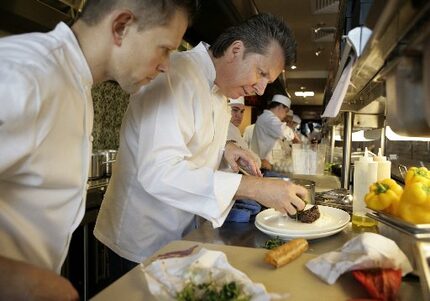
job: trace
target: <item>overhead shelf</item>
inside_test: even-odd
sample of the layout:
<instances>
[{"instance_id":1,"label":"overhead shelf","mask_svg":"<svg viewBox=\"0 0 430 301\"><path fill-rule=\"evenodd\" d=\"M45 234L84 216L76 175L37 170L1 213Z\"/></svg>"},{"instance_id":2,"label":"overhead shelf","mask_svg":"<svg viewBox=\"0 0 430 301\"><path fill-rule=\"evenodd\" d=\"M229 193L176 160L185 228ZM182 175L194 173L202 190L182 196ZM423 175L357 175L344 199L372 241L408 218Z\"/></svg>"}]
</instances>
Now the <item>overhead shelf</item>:
<instances>
[{"instance_id":1,"label":"overhead shelf","mask_svg":"<svg viewBox=\"0 0 430 301\"><path fill-rule=\"evenodd\" d=\"M373 30L373 33L361 55L357 60L354 65L349 86L346 95L342 104L341 111L351 111L355 112L361 110L374 100L384 95L384 81L380 76L381 72L392 60L400 55L407 49L412 48L411 41L419 41L418 36L427 34L430 22L429 18L430 12L430 1L407 1L393 0L388 1ZM341 73L347 61L343 56L338 69L337 75ZM344 52L348 50L346 46ZM340 77L336 75L336 80ZM407 47L405 42L408 41ZM334 89L335 85L331 88Z\"/></svg>"}]
</instances>

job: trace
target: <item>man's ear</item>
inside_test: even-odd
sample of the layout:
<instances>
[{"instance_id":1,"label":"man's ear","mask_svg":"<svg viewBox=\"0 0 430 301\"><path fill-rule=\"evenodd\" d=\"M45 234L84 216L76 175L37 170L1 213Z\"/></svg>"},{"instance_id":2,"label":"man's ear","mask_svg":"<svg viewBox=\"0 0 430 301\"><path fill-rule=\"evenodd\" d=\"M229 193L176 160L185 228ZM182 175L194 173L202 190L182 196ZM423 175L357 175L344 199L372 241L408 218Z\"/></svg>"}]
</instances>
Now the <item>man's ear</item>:
<instances>
[{"instance_id":1,"label":"man's ear","mask_svg":"<svg viewBox=\"0 0 430 301\"><path fill-rule=\"evenodd\" d=\"M228 47L225 54L229 62L233 61L233 60L238 58L242 58L244 53L245 49L244 43L240 40L236 40Z\"/></svg>"},{"instance_id":2,"label":"man's ear","mask_svg":"<svg viewBox=\"0 0 430 301\"><path fill-rule=\"evenodd\" d=\"M112 35L114 43L117 46L121 46L122 42L123 39L126 34L129 27L134 21L136 19L133 13L129 10L122 10L115 13L112 18Z\"/></svg>"}]
</instances>

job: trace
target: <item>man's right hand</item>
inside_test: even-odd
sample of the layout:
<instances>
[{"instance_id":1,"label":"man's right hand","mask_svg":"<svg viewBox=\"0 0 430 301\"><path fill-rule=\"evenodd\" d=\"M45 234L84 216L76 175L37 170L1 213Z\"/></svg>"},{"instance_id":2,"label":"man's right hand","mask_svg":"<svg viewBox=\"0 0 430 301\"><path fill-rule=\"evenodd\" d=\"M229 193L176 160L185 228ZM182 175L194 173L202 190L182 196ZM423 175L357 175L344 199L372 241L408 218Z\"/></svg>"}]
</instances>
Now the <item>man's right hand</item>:
<instances>
[{"instance_id":1,"label":"man's right hand","mask_svg":"<svg viewBox=\"0 0 430 301\"><path fill-rule=\"evenodd\" d=\"M22 262L10 259L0 256L0 300L11 300L18 301L22 300L47 301L74 301L79 300L79 296L76 290L68 280L49 270L41 268Z\"/></svg>"},{"instance_id":2,"label":"man's right hand","mask_svg":"<svg viewBox=\"0 0 430 301\"><path fill-rule=\"evenodd\" d=\"M236 199L244 198L245 199L252 199L269 208L273 208L282 213L287 213L294 215L299 210L303 210L306 204L303 200L307 199L308 191L303 187L278 178L265 178L247 177L243 177L238 190L235 196Z\"/></svg>"}]
</instances>

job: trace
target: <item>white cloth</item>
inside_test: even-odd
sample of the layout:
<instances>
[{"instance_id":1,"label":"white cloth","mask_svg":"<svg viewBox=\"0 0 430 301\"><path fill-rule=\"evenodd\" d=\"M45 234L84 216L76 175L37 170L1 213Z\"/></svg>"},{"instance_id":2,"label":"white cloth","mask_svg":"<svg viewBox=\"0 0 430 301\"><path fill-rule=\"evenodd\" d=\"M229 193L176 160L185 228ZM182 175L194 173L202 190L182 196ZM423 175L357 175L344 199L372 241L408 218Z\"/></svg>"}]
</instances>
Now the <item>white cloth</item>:
<instances>
[{"instance_id":1,"label":"white cloth","mask_svg":"<svg viewBox=\"0 0 430 301\"><path fill-rule=\"evenodd\" d=\"M387 238L381 235L373 233L363 233L347 242L338 250L326 253L318 257L311 260L306 263L307 268L321 279L330 284L334 284L340 275L348 271L364 269L381 268L401 269L403 276L412 271L413 269L406 256L393 240Z\"/></svg>"},{"instance_id":2,"label":"white cloth","mask_svg":"<svg viewBox=\"0 0 430 301\"><path fill-rule=\"evenodd\" d=\"M94 233L97 238L119 255L132 261L139 262L172 240L180 239L192 223L196 213L211 222L215 228L221 226L233 204L233 199L241 180L241 175L216 170L222 158L227 135L227 128L231 117L226 98L220 94L214 82L216 74L212 61L204 45L201 43L190 51L175 53L172 57L168 74L162 74L132 98L122 124L120 139L120 147L114 172L99 213Z\"/></svg>"},{"instance_id":3,"label":"white cloth","mask_svg":"<svg viewBox=\"0 0 430 301\"><path fill-rule=\"evenodd\" d=\"M27 262L59 272L66 255L73 230L79 225L85 210L86 185L88 174L88 167L91 150L91 137L93 114L91 93L92 79L89 67L70 28L61 22L54 30L46 34L34 33L8 37L0 39L0 212L0 255Z\"/></svg>"},{"instance_id":4,"label":"white cloth","mask_svg":"<svg viewBox=\"0 0 430 301\"><path fill-rule=\"evenodd\" d=\"M255 153L259 155L261 159L266 159L273 165L272 151L275 145L278 140L286 139L288 142L294 138L294 133L292 129L286 125L286 123L281 121L274 113L269 110L265 110L257 119L254 129L251 142L251 148Z\"/></svg>"},{"instance_id":5,"label":"white cloth","mask_svg":"<svg viewBox=\"0 0 430 301\"><path fill-rule=\"evenodd\" d=\"M151 294L159 300L177 300L176 295L184 289L185 285L191 282L196 285L210 283L219 288L223 285L234 281L241 289L244 294L251 297L250 301L265 301L283 299L288 298L290 294L286 293L282 294L268 293L263 284L252 282L247 275L232 266L223 252L210 250L203 248L197 253L189 256L178 258L157 259L146 267L142 265L140 267L144 274Z\"/></svg>"},{"instance_id":6,"label":"white cloth","mask_svg":"<svg viewBox=\"0 0 430 301\"><path fill-rule=\"evenodd\" d=\"M250 150L251 148L251 143L254 129L255 125L256 124L252 124L248 126L247 126L244 131L243 135L243 139L247 145Z\"/></svg>"},{"instance_id":7,"label":"white cloth","mask_svg":"<svg viewBox=\"0 0 430 301\"><path fill-rule=\"evenodd\" d=\"M229 125L228 129L227 140L232 140L236 141L236 144L241 147L241 148L249 151L257 163L259 169L261 166L261 161L258 155L255 153L250 149L249 148L247 144L242 137L239 128L234 125L234 124L230 122Z\"/></svg>"}]
</instances>

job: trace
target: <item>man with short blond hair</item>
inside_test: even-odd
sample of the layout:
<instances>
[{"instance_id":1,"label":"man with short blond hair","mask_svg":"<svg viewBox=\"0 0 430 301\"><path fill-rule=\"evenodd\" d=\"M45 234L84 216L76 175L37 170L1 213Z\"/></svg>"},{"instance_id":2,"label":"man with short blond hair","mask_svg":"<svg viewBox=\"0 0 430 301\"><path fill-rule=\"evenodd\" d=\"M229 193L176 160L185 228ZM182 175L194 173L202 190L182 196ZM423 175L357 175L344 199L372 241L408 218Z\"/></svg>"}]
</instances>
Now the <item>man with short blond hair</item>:
<instances>
[{"instance_id":1,"label":"man with short blond hair","mask_svg":"<svg viewBox=\"0 0 430 301\"><path fill-rule=\"evenodd\" d=\"M150 82L161 72L167 71L169 54L179 46L191 15L195 8L194 0L88 0L80 18L70 27L61 22L49 33L31 33L0 38L0 159L0 300L76 300L80 297L70 283L58 275L67 254L72 233L79 225L84 214L89 161L92 149L93 110L91 88L95 84L108 80L115 80L127 93L136 93L141 86Z\"/></svg>"}]
</instances>

